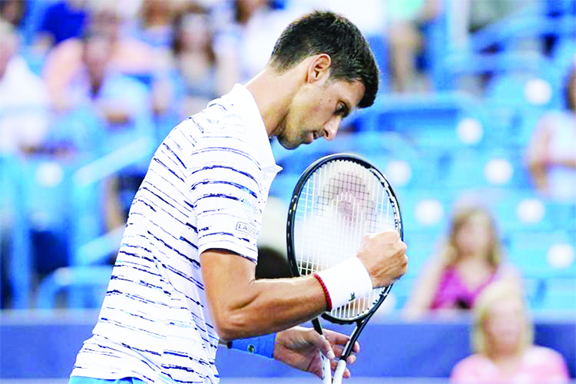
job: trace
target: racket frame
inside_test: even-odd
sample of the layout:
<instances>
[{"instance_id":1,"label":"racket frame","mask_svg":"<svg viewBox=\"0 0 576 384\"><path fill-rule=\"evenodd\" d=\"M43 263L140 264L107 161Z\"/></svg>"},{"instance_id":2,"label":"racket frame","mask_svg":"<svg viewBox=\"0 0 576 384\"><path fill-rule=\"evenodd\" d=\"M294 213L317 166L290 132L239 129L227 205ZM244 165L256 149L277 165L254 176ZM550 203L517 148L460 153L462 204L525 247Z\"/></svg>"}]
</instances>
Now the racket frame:
<instances>
[{"instance_id":1,"label":"racket frame","mask_svg":"<svg viewBox=\"0 0 576 384\"><path fill-rule=\"evenodd\" d=\"M400 206L394 190L386 177L372 163L360 156L350 153L337 153L322 157L314 162L306 168L296 185L293 192L288 212L287 229L287 252L289 265L292 277L297 277L301 276L297 265L294 246L295 231L295 219L299 198L303 188L312 173L327 163L336 160L344 160L352 161L366 168L373 173L381 182L389 192L390 197L394 200L396 210L394 217L396 229L399 231L400 237L403 240L403 229ZM360 323L363 319L371 317L386 298L392 286L384 287L377 302L373 304L368 312L359 314L358 316L348 319L343 319L332 316L329 312L324 312L321 316L325 319L333 323L340 324L345 324Z\"/></svg>"},{"instance_id":2,"label":"racket frame","mask_svg":"<svg viewBox=\"0 0 576 384\"><path fill-rule=\"evenodd\" d=\"M366 168L374 174L386 188L394 202L394 206L395 210L394 215L395 227L398 231L402 240L403 238L403 228L402 217L399 203L394 190L384 174L376 167L371 163L365 159L355 154L349 153L337 153L322 157L308 166L299 179L294 189L290 203L288 212L287 229L287 252L290 270L292 277L297 277L301 276L296 259L294 245L295 233L295 219L300 195L304 186L312 174L326 163L337 160L351 161ZM351 353L354 345L369 320L374 314L386 298L392 288L392 284L386 287L383 287L378 300L372 305L368 311L350 319L343 319L332 316L328 311L321 314L324 319L330 322L342 325L356 323L356 327L351 334L348 341L345 346L341 356L338 365L334 382L340 383L346 366L346 359ZM331 373L326 371L327 360L321 353L321 360L323 364L323 380L327 383L331 381ZM319 334L323 334L321 325L318 317L311 320L314 328Z\"/></svg>"}]
</instances>

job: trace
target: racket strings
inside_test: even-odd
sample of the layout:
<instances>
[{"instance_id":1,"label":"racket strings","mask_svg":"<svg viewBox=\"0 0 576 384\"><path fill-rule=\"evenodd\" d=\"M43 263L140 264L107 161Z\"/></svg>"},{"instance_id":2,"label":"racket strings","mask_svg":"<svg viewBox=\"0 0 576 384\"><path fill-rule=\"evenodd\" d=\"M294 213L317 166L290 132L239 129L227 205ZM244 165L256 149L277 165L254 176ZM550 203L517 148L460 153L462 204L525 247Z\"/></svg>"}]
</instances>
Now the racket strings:
<instances>
[{"instance_id":1,"label":"racket strings","mask_svg":"<svg viewBox=\"0 0 576 384\"><path fill-rule=\"evenodd\" d=\"M356 255L364 235L396 227L395 210L395 201L388 189L385 180L369 169L355 162L347 160L339 160L325 163L308 179L302 189L295 215L295 247L296 261L301 275L306 275L329 268L347 259ZM364 314L377 302L384 290L375 288L370 294L356 299L344 306L335 309L331 312L332 316L343 319L350 319Z\"/></svg>"}]
</instances>

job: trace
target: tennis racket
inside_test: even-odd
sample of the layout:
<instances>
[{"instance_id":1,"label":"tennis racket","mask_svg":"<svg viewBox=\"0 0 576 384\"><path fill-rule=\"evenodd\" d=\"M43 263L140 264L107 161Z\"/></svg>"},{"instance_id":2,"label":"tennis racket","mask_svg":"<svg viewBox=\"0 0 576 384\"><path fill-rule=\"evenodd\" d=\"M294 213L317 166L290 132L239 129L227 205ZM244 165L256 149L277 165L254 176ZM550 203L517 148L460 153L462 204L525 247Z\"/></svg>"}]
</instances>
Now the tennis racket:
<instances>
[{"instance_id":1,"label":"tennis racket","mask_svg":"<svg viewBox=\"0 0 576 384\"><path fill-rule=\"evenodd\" d=\"M322 158L310 165L301 176L294 190L289 208L287 226L287 247L289 264L293 276L304 276L327 269L356 255L363 237L369 233L375 233L394 228L403 236L401 213L395 194L387 179L376 167L366 160L358 156L350 154L333 154ZM391 289L392 285L386 287L374 289L367 295L355 299L348 304L322 314L322 318L337 324L357 324L345 347L335 370L333 383L341 383L346 366L346 360L349 356L357 339L369 320L386 298ZM321 354L323 383L332 383L330 360ZM323 334L319 318L312 320L315 331Z\"/></svg>"}]
</instances>

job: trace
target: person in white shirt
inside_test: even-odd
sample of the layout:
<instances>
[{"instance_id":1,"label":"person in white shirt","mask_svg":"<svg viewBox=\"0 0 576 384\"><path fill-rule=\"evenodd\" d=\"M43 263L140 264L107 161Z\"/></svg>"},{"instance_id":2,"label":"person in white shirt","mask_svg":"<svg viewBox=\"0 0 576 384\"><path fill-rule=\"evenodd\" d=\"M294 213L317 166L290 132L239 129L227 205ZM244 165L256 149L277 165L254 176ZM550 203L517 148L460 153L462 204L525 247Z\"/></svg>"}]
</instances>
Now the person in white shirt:
<instances>
[{"instance_id":1,"label":"person in white shirt","mask_svg":"<svg viewBox=\"0 0 576 384\"><path fill-rule=\"evenodd\" d=\"M363 108L372 105L378 88L378 70L368 44L356 27L345 18L330 12L313 12L297 20L284 30L265 69L245 85L235 85L230 93L210 103L206 109L179 124L162 143L153 157L145 179L134 199L112 277L93 336L85 342L77 357L70 383L108 383L113 382L216 383L220 380L214 359L219 342L273 358L299 369L321 376L319 350L334 361L349 337L328 330L324 336L297 325L318 316L326 310L330 297L329 286L325 293L318 277L310 276L288 279L256 279L257 241L270 184L280 168L275 164L269 140L275 136L285 148L292 149L321 137L333 140L343 118L356 107ZM387 286L404 274L407 268L406 247L395 230L366 236L354 261L366 269L365 277L375 287ZM343 284L355 284L354 279L342 278Z\"/></svg>"},{"instance_id":2,"label":"person in white shirt","mask_svg":"<svg viewBox=\"0 0 576 384\"><path fill-rule=\"evenodd\" d=\"M23 56L19 55L19 37L11 24L0 19L0 78L0 155L13 156L24 156L41 150L48 135L51 119L50 102L47 88L42 79L32 72Z\"/></svg>"}]
</instances>

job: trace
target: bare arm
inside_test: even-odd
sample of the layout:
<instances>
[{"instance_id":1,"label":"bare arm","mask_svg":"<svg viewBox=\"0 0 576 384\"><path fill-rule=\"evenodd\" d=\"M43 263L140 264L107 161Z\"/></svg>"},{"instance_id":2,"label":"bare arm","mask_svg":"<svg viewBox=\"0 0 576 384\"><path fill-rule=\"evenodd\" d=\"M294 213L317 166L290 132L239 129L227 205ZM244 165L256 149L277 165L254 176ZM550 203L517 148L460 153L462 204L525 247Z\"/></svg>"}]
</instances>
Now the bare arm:
<instances>
[{"instance_id":1,"label":"bare arm","mask_svg":"<svg viewBox=\"0 0 576 384\"><path fill-rule=\"evenodd\" d=\"M549 119L543 119L538 125L527 150L526 157L526 162L537 189L542 192L545 192L547 188L547 177L546 173L548 164L547 160L549 156L548 151L549 135L550 137L548 126L551 123Z\"/></svg>"},{"instance_id":2,"label":"bare arm","mask_svg":"<svg viewBox=\"0 0 576 384\"><path fill-rule=\"evenodd\" d=\"M420 317L426 314L430 308L434 299L444 268L444 264L438 259L434 259L425 265L418 278L414 288L406 305L405 312L408 317Z\"/></svg>"},{"instance_id":3,"label":"bare arm","mask_svg":"<svg viewBox=\"0 0 576 384\"><path fill-rule=\"evenodd\" d=\"M326 303L322 287L313 276L309 276L291 279L255 279L255 264L248 260L230 251L212 249L201 254L201 262L205 287L209 305L218 333L223 340L230 340L255 336L270 333L289 328L320 315L326 308Z\"/></svg>"},{"instance_id":4,"label":"bare arm","mask_svg":"<svg viewBox=\"0 0 576 384\"><path fill-rule=\"evenodd\" d=\"M284 279L255 279L255 264L250 261L227 250L212 249L202 253L201 260L204 281L208 302L219 336L225 340L261 335L286 329L316 317L326 310L327 305L323 290L319 282L312 276ZM396 231L386 231L381 233L365 236L357 255L365 266L370 275L374 288L388 285L405 273L407 269L406 247Z\"/></svg>"}]
</instances>

